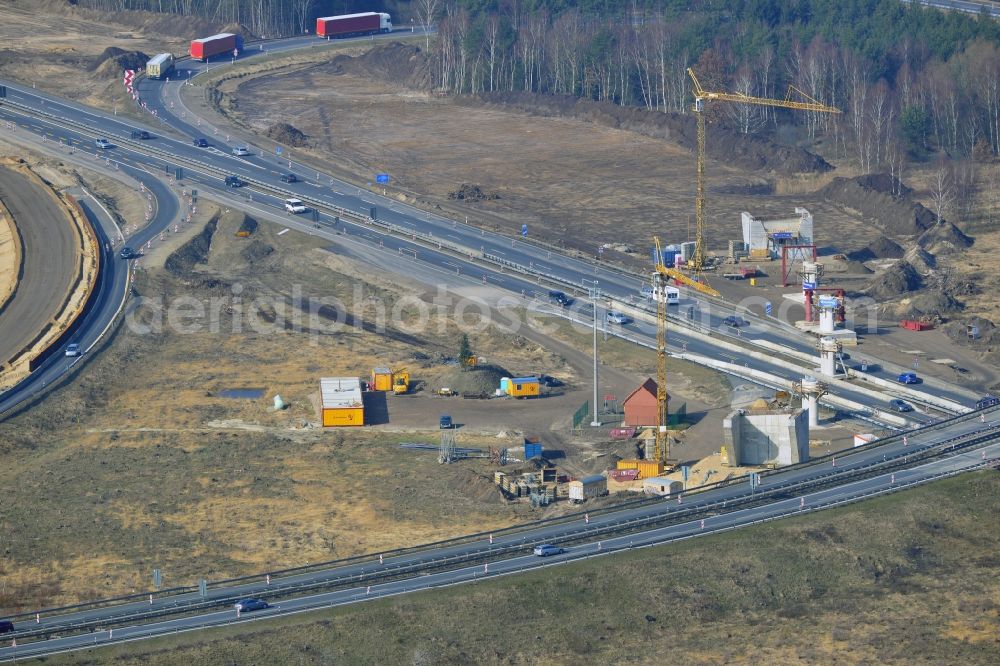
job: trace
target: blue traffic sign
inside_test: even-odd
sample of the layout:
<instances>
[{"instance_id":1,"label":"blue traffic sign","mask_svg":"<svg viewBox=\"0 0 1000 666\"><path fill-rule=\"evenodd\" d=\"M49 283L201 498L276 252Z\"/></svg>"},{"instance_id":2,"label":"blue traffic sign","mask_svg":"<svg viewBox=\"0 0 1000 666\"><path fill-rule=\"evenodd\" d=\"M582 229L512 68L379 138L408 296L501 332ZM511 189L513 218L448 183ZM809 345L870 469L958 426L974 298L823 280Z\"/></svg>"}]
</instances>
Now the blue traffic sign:
<instances>
[{"instance_id":1,"label":"blue traffic sign","mask_svg":"<svg viewBox=\"0 0 1000 666\"><path fill-rule=\"evenodd\" d=\"M376 182L381 184L385 184L389 183L390 178L388 174L382 173L376 175Z\"/></svg>"},{"instance_id":2,"label":"blue traffic sign","mask_svg":"<svg viewBox=\"0 0 1000 666\"><path fill-rule=\"evenodd\" d=\"M522 224L521 231L522 238L523 237L527 237L528 233L528 225L526 224Z\"/></svg>"},{"instance_id":3,"label":"blue traffic sign","mask_svg":"<svg viewBox=\"0 0 1000 666\"><path fill-rule=\"evenodd\" d=\"M765 314L767 315L771 315L772 313L772 303L770 302L766 302L765 305Z\"/></svg>"},{"instance_id":4,"label":"blue traffic sign","mask_svg":"<svg viewBox=\"0 0 1000 666\"><path fill-rule=\"evenodd\" d=\"M275 149L275 151L277 155L281 155L283 151L282 147L281 146L277 146Z\"/></svg>"}]
</instances>

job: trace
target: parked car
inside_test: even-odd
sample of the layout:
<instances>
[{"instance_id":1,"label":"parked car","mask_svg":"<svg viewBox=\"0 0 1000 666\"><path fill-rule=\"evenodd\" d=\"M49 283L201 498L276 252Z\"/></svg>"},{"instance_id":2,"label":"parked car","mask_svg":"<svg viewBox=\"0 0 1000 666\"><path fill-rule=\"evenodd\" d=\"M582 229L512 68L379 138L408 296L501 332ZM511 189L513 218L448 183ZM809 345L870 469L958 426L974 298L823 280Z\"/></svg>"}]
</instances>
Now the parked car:
<instances>
[{"instance_id":1,"label":"parked car","mask_svg":"<svg viewBox=\"0 0 1000 666\"><path fill-rule=\"evenodd\" d=\"M128 246L123 246L118 255L123 259L127 260L135 258L140 256L134 249Z\"/></svg>"},{"instance_id":2,"label":"parked car","mask_svg":"<svg viewBox=\"0 0 1000 666\"><path fill-rule=\"evenodd\" d=\"M607 312L607 321L611 323L623 325L632 322L631 318L624 314L618 311L611 310Z\"/></svg>"},{"instance_id":3,"label":"parked car","mask_svg":"<svg viewBox=\"0 0 1000 666\"><path fill-rule=\"evenodd\" d=\"M984 409L991 406L1000 405L1000 398L992 396L986 396L977 401L976 409Z\"/></svg>"},{"instance_id":4,"label":"parked car","mask_svg":"<svg viewBox=\"0 0 1000 666\"><path fill-rule=\"evenodd\" d=\"M6 620L2 620L4 621L0 621L0 633L9 633L15 631L15 627L12 621Z\"/></svg>"},{"instance_id":5,"label":"parked car","mask_svg":"<svg viewBox=\"0 0 1000 666\"><path fill-rule=\"evenodd\" d=\"M920 383L920 380L916 373L910 372L906 372L899 375L897 379L898 382L904 384L916 384Z\"/></svg>"},{"instance_id":6,"label":"parked car","mask_svg":"<svg viewBox=\"0 0 1000 666\"><path fill-rule=\"evenodd\" d=\"M561 554L567 552L564 548L550 544L543 544L534 547L533 552L535 556L544 557Z\"/></svg>"},{"instance_id":7,"label":"parked car","mask_svg":"<svg viewBox=\"0 0 1000 666\"><path fill-rule=\"evenodd\" d=\"M281 182L290 183L294 183L298 181L297 176L293 173L283 173L280 177Z\"/></svg>"},{"instance_id":8,"label":"parked car","mask_svg":"<svg viewBox=\"0 0 1000 666\"><path fill-rule=\"evenodd\" d=\"M737 328L749 325L749 322L738 316L727 316L723 321L724 325L732 327Z\"/></svg>"},{"instance_id":9,"label":"parked car","mask_svg":"<svg viewBox=\"0 0 1000 666\"><path fill-rule=\"evenodd\" d=\"M209 145L208 141L204 138L193 138L193 145L196 147L202 147L200 148L208 147Z\"/></svg>"},{"instance_id":10,"label":"parked car","mask_svg":"<svg viewBox=\"0 0 1000 666\"><path fill-rule=\"evenodd\" d=\"M70 343L66 348L65 352L65 356L70 357L75 357L79 356L81 352L79 343Z\"/></svg>"},{"instance_id":11,"label":"parked car","mask_svg":"<svg viewBox=\"0 0 1000 666\"><path fill-rule=\"evenodd\" d=\"M911 405L900 399L893 399L889 403L893 410L900 412L909 412L913 411L913 407Z\"/></svg>"},{"instance_id":12,"label":"parked car","mask_svg":"<svg viewBox=\"0 0 1000 666\"><path fill-rule=\"evenodd\" d=\"M453 429L454 425L451 415L441 415L439 421L439 429Z\"/></svg>"},{"instance_id":13,"label":"parked car","mask_svg":"<svg viewBox=\"0 0 1000 666\"><path fill-rule=\"evenodd\" d=\"M234 175L230 175L225 178L225 185L228 187L238 188L243 186L244 182L240 180L238 176Z\"/></svg>"},{"instance_id":14,"label":"parked car","mask_svg":"<svg viewBox=\"0 0 1000 666\"><path fill-rule=\"evenodd\" d=\"M285 200L285 205L286 211L297 214L305 212L308 210L301 200L294 198L289 198Z\"/></svg>"},{"instance_id":15,"label":"parked car","mask_svg":"<svg viewBox=\"0 0 1000 666\"><path fill-rule=\"evenodd\" d=\"M237 146L232 149L232 154L236 156L246 156L251 154L248 148L244 146Z\"/></svg>"},{"instance_id":16,"label":"parked car","mask_svg":"<svg viewBox=\"0 0 1000 666\"><path fill-rule=\"evenodd\" d=\"M567 296L564 292L552 290L548 294L550 301L558 304L563 307L567 307L573 303L573 299Z\"/></svg>"},{"instance_id":17,"label":"parked car","mask_svg":"<svg viewBox=\"0 0 1000 666\"><path fill-rule=\"evenodd\" d=\"M261 599L245 599L237 602L234 605L237 611L242 612L248 612L270 608L270 605L265 601Z\"/></svg>"},{"instance_id":18,"label":"parked car","mask_svg":"<svg viewBox=\"0 0 1000 666\"><path fill-rule=\"evenodd\" d=\"M97 148L102 149L110 149L113 145L108 139L104 138L98 138L95 143Z\"/></svg>"}]
</instances>

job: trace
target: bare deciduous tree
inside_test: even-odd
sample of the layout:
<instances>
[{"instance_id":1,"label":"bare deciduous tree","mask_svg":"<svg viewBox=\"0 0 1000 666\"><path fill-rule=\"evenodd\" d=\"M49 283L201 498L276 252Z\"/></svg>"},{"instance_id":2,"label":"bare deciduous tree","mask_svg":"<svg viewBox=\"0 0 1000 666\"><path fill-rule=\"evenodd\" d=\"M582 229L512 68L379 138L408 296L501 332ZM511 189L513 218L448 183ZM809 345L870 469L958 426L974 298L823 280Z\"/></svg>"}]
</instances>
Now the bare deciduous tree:
<instances>
[{"instance_id":1,"label":"bare deciduous tree","mask_svg":"<svg viewBox=\"0 0 1000 666\"><path fill-rule=\"evenodd\" d=\"M944 212L950 209L955 199L955 192L953 175L942 161L932 176L930 195L936 218L936 221L940 224Z\"/></svg>"}]
</instances>

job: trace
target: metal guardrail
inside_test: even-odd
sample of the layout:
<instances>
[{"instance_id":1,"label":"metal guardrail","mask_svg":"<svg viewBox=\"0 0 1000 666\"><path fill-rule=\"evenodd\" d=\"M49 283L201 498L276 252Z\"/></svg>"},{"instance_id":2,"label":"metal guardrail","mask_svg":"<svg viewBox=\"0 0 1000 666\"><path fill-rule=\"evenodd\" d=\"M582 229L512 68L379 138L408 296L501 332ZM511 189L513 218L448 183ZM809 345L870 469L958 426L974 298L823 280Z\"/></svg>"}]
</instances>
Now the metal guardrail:
<instances>
[{"instance_id":1,"label":"metal guardrail","mask_svg":"<svg viewBox=\"0 0 1000 666\"><path fill-rule=\"evenodd\" d=\"M843 477L859 477L913 466L923 461L969 448L997 439L999 424L991 427L988 434L977 431L922 446L917 452L904 451L861 467L831 466L831 472L805 480L759 488L757 494L706 504L697 504L620 521L597 524L589 528L568 530L545 537L545 541L576 542L595 536L618 533L662 523L673 523L722 509L744 508L749 504L759 504L776 495L826 487ZM380 565L380 570L284 584L270 581L272 576L309 573L315 567L303 567L266 574L267 584L256 588L203 598L180 600L176 604L140 612L133 611L97 620L82 620L13 634L18 637L32 637L69 629L100 626L139 619L153 619L166 615L191 612L225 604L250 595L271 597L309 590L323 589L363 582L385 582L411 572L423 572L460 563L473 562L527 549L541 542L524 540L515 543L497 544L460 554L395 565ZM460 545L471 540L483 540L487 532L425 545L411 552L444 545ZM509 536L557 521L543 520L509 529L494 531L492 535ZM328 569L330 565L374 561L367 555L326 563ZM198 589L190 585L160 592L177 595L194 594ZM259 575L215 582L214 586L238 584L263 577ZM662 503L662 497L630 503L630 509L640 505ZM624 509L620 504L605 511L592 511L587 513L597 516ZM106 602L146 599L148 595L130 595ZM709 484L713 487L725 487L745 480L739 479ZM52 610L79 610L83 607L100 608L92 603ZM559 522L579 522L582 513L564 517ZM27 620L36 617L32 612L12 617ZM817 460L790 467L798 468L822 463ZM842 460L850 458L850 451L840 456ZM389 557L405 554L402 549Z\"/></svg>"}]
</instances>

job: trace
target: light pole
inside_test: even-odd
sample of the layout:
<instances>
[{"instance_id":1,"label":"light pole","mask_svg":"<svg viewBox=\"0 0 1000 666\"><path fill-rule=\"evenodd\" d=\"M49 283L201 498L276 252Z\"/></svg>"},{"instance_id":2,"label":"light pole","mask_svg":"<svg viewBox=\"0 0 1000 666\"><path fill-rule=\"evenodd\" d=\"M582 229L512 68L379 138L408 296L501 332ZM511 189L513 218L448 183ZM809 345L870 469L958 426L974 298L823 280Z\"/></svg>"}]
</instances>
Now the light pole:
<instances>
[{"instance_id":1,"label":"light pole","mask_svg":"<svg viewBox=\"0 0 1000 666\"><path fill-rule=\"evenodd\" d=\"M593 415L593 419L590 425L594 427L602 426L599 418L598 395L599 395L598 384L598 355L597 346L598 342L597 327L597 305L600 294L599 284L597 280L593 280L593 286L588 288L588 295L592 302L593 316ZM585 279L584 282L592 282Z\"/></svg>"}]
</instances>

